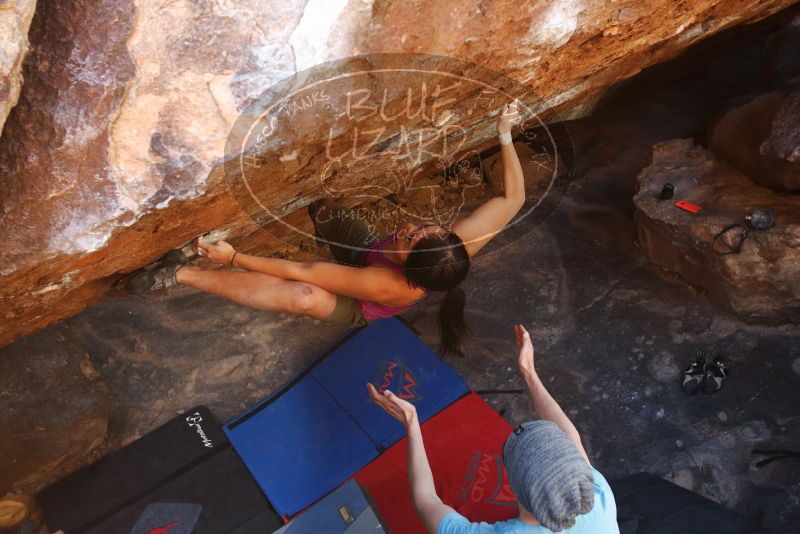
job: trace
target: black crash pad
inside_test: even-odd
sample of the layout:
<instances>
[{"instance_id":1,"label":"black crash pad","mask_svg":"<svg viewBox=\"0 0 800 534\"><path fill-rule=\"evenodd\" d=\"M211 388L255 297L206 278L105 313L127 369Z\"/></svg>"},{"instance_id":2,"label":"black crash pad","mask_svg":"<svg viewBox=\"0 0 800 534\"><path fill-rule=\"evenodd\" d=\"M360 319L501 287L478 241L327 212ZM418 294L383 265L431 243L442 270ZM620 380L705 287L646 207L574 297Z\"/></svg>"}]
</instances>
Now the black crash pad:
<instances>
[{"instance_id":1,"label":"black crash pad","mask_svg":"<svg viewBox=\"0 0 800 534\"><path fill-rule=\"evenodd\" d=\"M751 534L758 528L753 522L715 502L651 474L640 473L609 482L615 497L621 534L684 534L692 532L714 534Z\"/></svg>"},{"instance_id":2,"label":"black crash pad","mask_svg":"<svg viewBox=\"0 0 800 534\"><path fill-rule=\"evenodd\" d=\"M206 407L197 407L173 419L134 442L42 491L38 496L49 530L62 529L70 534L141 533L168 529L169 534L229 532L260 514L270 519L271 528L279 528L283 523L270 506L247 469L232 449L217 420Z\"/></svg>"}]
</instances>

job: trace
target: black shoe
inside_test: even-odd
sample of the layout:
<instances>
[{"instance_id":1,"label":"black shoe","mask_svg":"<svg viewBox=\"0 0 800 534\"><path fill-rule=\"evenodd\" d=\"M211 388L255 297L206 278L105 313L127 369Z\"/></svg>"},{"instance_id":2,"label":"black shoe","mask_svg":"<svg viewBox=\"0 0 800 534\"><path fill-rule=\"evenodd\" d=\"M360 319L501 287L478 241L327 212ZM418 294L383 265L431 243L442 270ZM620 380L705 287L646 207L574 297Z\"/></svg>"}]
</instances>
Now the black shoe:
<instances>
[{"instance_id":1,"label":"black shoe","mask_svg":"<svg viewBox=\"0 0 800 534\"><path fill-rule=\"evenodd\" d=\"M724 360L724 353L718 353L714 360L708 365L702 387L704 394L713 394L717 392L721 389L723 381L727 378L729 371L728 367Z\"/></svg>"},{"instance_id":2,"label":"black shoe","mask_svg":"<svg viewBox=\"0 0 800 534\"><path fill-rule=\"evenodd\" d=\"M684 372L683 375L682 388L690 396L697 394L703 386L706 373L706 353L698 351L696 359Z\"/></svg>"},{"instance_id":3,"label":"black shoe","mask_svg":"<svg viewBox=\"0 0 800 534\"><path fill-rule=\"evenodd\" d=\"M161 258L161 260L156 264L160 268L167 267L175 265L183 265L188 262L188 258L184 252L180 249L171 250L171 251Z\"/></svg>"},{"instance_id":4,"label":"black shoe","mask_svg":"<svg viewBox=\"0 0 800 534\"><path fill-rule=\"evenodd\" d=\"M186 255L180 250L173 250L168 253L152 266L148 269L141 269L133 274L129 280L125 283L125 289L129 292L135 295L140 295L149 291L169 288L177 285L176 272L189 261Z\"/></svg>"}]
</instances>

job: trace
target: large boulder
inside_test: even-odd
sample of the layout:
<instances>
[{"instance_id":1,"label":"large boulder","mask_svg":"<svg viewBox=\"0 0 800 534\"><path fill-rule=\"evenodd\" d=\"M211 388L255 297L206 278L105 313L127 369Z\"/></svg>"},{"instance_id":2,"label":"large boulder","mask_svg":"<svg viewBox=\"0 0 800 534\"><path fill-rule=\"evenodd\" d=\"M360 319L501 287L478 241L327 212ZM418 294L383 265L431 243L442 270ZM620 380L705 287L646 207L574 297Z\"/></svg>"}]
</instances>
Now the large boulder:
<instances>
[{"instance_id":1,"label":"large boulder","mask_svg":"<svg viewBox=\"0 0 800 534\"><path fill-rule=\"evenodd\" d=\"M800 196L780 195L770 190L756 185L748 178L690 139L677 139L654 145L651 164L638 175L638 191L634 198L636 209L635 218L640 244L648 259L668 271L676 273L691 284L706 289L713 300L726 309L747 321L769 323L800 323ZM739 253L719 254L734 251L738 242L738 228L723 235L713 247L714 239L726 226L745 221L745 217L758 207L769 208L776 214L777 226L767 230L752 230L743 242ZM700 205L703 209L695 215L674 206L679 199ZM659 194L666 183L675 185L675 198L661 201Z\"/></svg>"},{"instance_id":2,"label":"large boulder","mask_svg":"<svg viewBox=\"0 0 800 534\"><path fill-rule=\"evenodd\" d=\"M800 190L800 94L800 88L793 91L774 91L756 96L743 103L733 106L710 124L708 135L708 146L717 155L751 178L758 184L778 191L787 190Z\"/></svg>"},{"instance_id":3,"label":"large boulder","mask_svg":"<svg viewBox=\"0 0 800 534\"><path fill-rule=\"evenodd\" d=\"M110 406L108 390L94 369L86 352L65 326L55 325L52 329L29 336L0 350L0 429L0 457L3 467L0 471L0 496L12 491L31 494L91 461L97 449L106 438Z\"/></svg>"},{"instance_id":4,"label":"large boulder","mask_svg":"<svg viewBox=\"0 0 800 534\"><path fill-rule=\"evenodd\" d=\"M21 73L23 61L28 49L28 32L36 5L36 0L7 0L0 3L0 133L2 133L4 123L11 109L16 105L23 79Z\"/></svg>"},{"instance_id":5,"label":"large boulder","mask_svg":"<svg viewBox=\"0 0 800 534\"><path fill-rule=\"evenodd\" d=\"M220 174L227 135L239 115L276 81L325 61L361 54L390 52L435 54L468 61L514 80L529 105L534 94L542 100L538 109L571 117L584 115L609 87L655 63L674 57L693 43L734 25L755 21L793 4L795 0L655 0L647 3L567 0L526 2L507 0L469 5L453 0L432 3L316 0L224 2L120 2L116 0L52 0L39 5L30 30L31 49L24 66L25 83L19 102L8 118L0 144L0 300L3 304L0 346L78 311L105 294L121 274L142 266L198 234L218 228L238 245L247 236L249 249L270 253L287 234L286 225L253 225ZM301 155L266 153L272 185L263 195L268 210L289 216L323 193L308 176L319 170L324 144L313 145L313 136L296 136L305 143ZM492 141L494 118L472 92L455 89L452 106L478 105L478 112L462 122L470 134L467 146L478 147ZM380 165L365 164L358 172L344 172L338 177L340 190L373 180L379 188L394 180ZM354 123L331 127L334 144L345 145L357 129ZM314 115L308 115L304 131L314 133ZM418 164L430 164L434 157L428 153Z\"/></svg>"},{"instance_id":6,"label":"large boulder","mask_svg":"<svg viewBox=\"0 0 800 534\"><path fill-rule=\"evenodd\" d=\"M773 119L771 129L768 136L760 146L759 149L769 173L777 177L784 187L800 193L800 88L786 95Z\"/></svg>"}]
</instances>

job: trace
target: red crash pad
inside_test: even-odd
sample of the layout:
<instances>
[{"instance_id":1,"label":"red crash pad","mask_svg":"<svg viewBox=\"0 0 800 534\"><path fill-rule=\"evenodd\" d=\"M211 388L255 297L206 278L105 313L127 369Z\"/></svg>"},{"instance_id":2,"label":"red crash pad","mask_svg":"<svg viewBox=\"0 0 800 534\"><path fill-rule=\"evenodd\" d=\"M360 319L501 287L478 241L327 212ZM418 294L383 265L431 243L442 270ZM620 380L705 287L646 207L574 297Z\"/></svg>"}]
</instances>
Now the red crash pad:
<instances>
[{"instance_id":1,"label":"red crash pad","mask_svg":"<svg viewBox=\"0 0 800 534\"><path fill-rule=\"evenodd\" d=\"M476 394L470 393L441 412L422 425L423 438L439 496L447 504L472 521L496 522L513 518L517 516L516 500L510 488L502 462L502 446L512 430L509 424ZM426 532L413 507L407 475L407 438L403 438L356 474L353 478L370 493L386 525L395 534L422 534Z\"/></svg>"}]
</instances>

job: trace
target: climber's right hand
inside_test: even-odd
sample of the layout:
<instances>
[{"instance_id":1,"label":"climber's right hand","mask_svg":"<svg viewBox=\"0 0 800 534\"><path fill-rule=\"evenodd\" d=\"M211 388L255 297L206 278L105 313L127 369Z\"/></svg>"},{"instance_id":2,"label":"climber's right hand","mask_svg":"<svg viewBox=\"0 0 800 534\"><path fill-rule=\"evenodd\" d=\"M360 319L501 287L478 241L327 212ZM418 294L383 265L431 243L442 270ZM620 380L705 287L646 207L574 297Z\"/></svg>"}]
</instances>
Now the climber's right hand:
<instances>
[{"instance_id":1,"label":"climber's right hand","mask_svg":"<svg viewBox=\"0 0 800 534\"><path fill-rule=\"evenodd\" d=\"M200 236L196 240L194 246L198 253L202 256L207 258L212 262L224 264L230 264L233 257L236 251L230 244L224 241L219 241L212 243L206 243Z\"/></svg>"}]
</instances>

